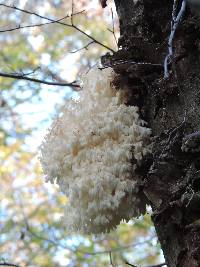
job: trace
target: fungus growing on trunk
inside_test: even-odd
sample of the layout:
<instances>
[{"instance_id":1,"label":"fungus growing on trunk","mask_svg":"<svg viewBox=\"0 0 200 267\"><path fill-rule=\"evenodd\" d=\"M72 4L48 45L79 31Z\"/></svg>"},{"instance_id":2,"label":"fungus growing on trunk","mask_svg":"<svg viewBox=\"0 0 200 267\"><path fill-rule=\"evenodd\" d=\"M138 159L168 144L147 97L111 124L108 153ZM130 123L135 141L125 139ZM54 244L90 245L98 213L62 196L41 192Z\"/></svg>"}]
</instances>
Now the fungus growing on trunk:
<instances>
[{"instance_id":1,"label":"fungus growing on trunk","mask_svg":"<svg viewBox=\"0 0 200 267\"><path fill-rule=\"evenodd\" d=\"M115 74L111 68L100 70L96 67L83 77L83 89L80 94L80 99L77 101L73 100L67 101L62 114L53 123L41 146L41 161L46 180L52 182L57 182L62 192L67 196L68 200L63 220L70 231L77 231L96 234L109 231L117 226L121 220L128 220L144 213L146 209L146 205L143 194L139 194L138 177L135 173L136 164L139 164L143 156L150 152L151 146L149 142L149 138L151 133L150 129L145 126L145 122L139 118L138 108L134 106L127 106L124 104L126 97L126 93L124 89L116 90L112 84Z\"/></svg>"}]
</instances>

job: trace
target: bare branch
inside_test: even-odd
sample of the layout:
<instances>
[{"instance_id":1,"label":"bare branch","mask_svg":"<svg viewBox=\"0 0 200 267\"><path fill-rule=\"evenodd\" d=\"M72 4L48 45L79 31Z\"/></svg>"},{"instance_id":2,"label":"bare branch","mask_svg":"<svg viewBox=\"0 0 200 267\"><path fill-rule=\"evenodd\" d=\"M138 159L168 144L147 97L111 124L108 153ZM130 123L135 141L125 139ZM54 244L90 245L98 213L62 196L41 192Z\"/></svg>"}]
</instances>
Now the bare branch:
<instances>
[{"instance_id":1,"label":"bare branch","mask_svg":"<svg viewBox=\"0 0 200 267\"><path fill-rule=\"evenodd\" d=\"M27 73L24 73L22 70L21 72L23 76L26 76L34 74L36 71L40 69L40 67L38 67L33 70Z\"/></svg>"},{"instance_id":2,"label":"bare branch","mask_svg":"<svg viewBox=\"0 0 200 267\"><path fill-rule=\"evenodd\" d=\"M25 25L23 26L19 25L13 28L2 30L0 30L0 34L1 33L9 32L21 29L29 28L40 27L47 25L56 23L60 21L64 20L64 19L69 17L69 15L66 16L59 19L54 22L39 23L37 24L29 25Z\"/></svg>"},{"instance_id":3,"label":"bare branch","mask_svg":"<svg viewBox=\"0 0 200 267\"><path fill-rule=\"evenodd\" d=\"M108 28L108 31L112 33L114 37L117 47L118 47L118 44L115 32L114 19L113 11L111 7L112 24L112 30Z\"/></svg>"},{"instance_id":4,"label":"bare branch","mask_svg":"<svg viewBox=\"0 0 200 267\"><path fill-rule=\"evenodd\" d=\"M133 267L138 267L136 265L130 264L130 263L126 261L125 264Z\"/></svg>"},{"instance_id":5,"label":"bare branch","mask_svg":"<svg viewBox=\"0 0 200 267\"><path fill-rule=\"evenodd\" d=\"M27 74L22 74L18 73L14 74L10 73L6 73L0 72L0 77L4 77L8 78L21 80L25 80L37 83L49 85L60 86L67 86L75 88L80 88L80 85L75 82L77 81L74 81L70 83L63 83L48 81L34 78L28 77L27 78Z\"/></svg>"},{"instance_id":6,"label":"bare branch","mask_svg":"<svg viewBox=\"0 0 200 267\"><path fill-rule=\"evenodd\" d=\"M63 249L66 249L74 253L80 253L89 255L93 256L101 254L105 254L120 251L126 249L130 247L132 247L136 246L141 245L148 242L149 241L140 242L131 244L127 246L123 246L115 248L110 250L106 250L90 252L85 250L82 250L74 248L74 249L65 245L64 245L58 241L55 241L53 240L39 235L33 231L32 231L26 218L24 218L26 226L27 231L33 236L38 239L45 241Z\"/></svg>"},{"instance_id":7,"label":"bare branch","mask_svg":"<svg viewBox=\"0 0 200 267\"><path fill-rule=\"evenodd\" d=\"M89 42L87 45L86 45L80 48L81 49L76 49L76 50L69 52L72 53L76 53L80 51L86 49L84 50L88 50L88 48L92 43L93 45L94 41Z\"/></svg>"},{"instance_id":8,"label":"bare branch","mask_svg":"<svg viewBox=\"0 0 200 267\"><path fill-rule=\"evenodd\" d=\"M146 267L160 267L167 266L167 264L165 262L160 264L148 266Z\"/></svg>"},{"instance_id":9,"label":"bare branch","mask_svg":"<svg viewBox=\"0 0 200 267\"><path fill-rule=\"evenodd\" d=\"M59 242L39 235L33 231L32 231L27 219L24 214L24 219L26 226L26 230L33 236L38 239L45 241L63 249L66 249L74 253L80 253L89 255L94 256L96 255L110 253L119 251L129 248L127 247L132 247L143 244L149 242L147 241L141 242L130 244L132 245L122 247L118 247L114 249L108 250L99 251L89 252L87 251L74 248L74 249L63 244Z\"/></svg>"},{"instance_id":10,"label":"bare branch","mask_svg":"<svg viewBox=\"0 0 200 267\"><path fill-rule=\"evenodd\" d=\"M20 267L20 266L12 263L4 262L2 263L0 263L0 266L5 266L16 267Z\"/></svg>"},{"instance_id":11,"label":"bare branch","mask_svg":"<svg viewBox=\"0 0 200 267\"><path fill-rule=\"evenodd\" d=\"M151 241L153 237L152 237L149 239L142 242L135 243L125 246L121 246L113 249L107 250L97 251L91 252L75 248L69 247L56 240L50 239L40 235L36 233L32 230L26 215L24 211L24 207L22 202L20 198L19 199L19 206L20 204L22 214L26 229L27 233L28 233L38 239L41 240L48 242L57 247L59 247L63 249L68 250L74 253L81 253L87 255L96 256L94 255L106 254L110 253L120 251L129 248L135 247L140 245L145 244Z\"/></svg>"},{"instance_id":12,"label":"bare branch","mask_svg":"<svg viewBox=\"0 0 200 267\"><path fill-rule=\"evenodd\" d=\"M73 20L74 8L74 4L73 0L72 0L72 4L71 7L72 5L71 16L71 25L73 26L74 25Z\"/></svg>"},{"instance_id":13,"label":"bare branch","mask_svg":"<svg viewBox=\"0 0 200 267\"><path fill-rule=\"evenodd\" d=\"M96 43L110 51L114 53L115 51L106 45L105 45L93 37L82 30L78 27L74 25L69 25L84 35L90 39L95 43Z\"/></svg>"},{"instance_id":14,"label":"bare branch","mask_svg":"<svg viewBox=\"0 0 200 267\"><path fill-rule=\"evenodd\" d=\"M45 16L42 16L34 12L33 12L19 8L13 5L13 6L8 5L4 4L0 4L0 6L2 6L16 10L27 14L36 16L43 19L47 20L56 24L62 25L65 26L72 28L73 28L90 39L95 43L96 43L101 46L114 53L115 51L106 45L102 43L90 35L85 32L77 26L73 24L66 23L56 20L50 18Z\"/></svg>"},{"instance_id":15,"label":"bare branch","mask_svg":"<svg viewBox=\"0 0 200 267\"><path fill-rule=\"evenodd\" d=\"M147 266L145 267L160 267L167 266L166 263L162 263L160 264ZM133 264L131 264L127 262L124 263L126 264L133 267L139 267Z\"/></svg>"},{"instance_id":16,"label":"bare branch","mask_svg":"<svg viewBox=\"0 0 200 267\"><path fill-rule=\"evenodd\" d=\"M42 73L44 73L46 75L50 76L52 80L63 84L64 83L66 83L66 80L62 78L57 74L55 73L47 67L42 67ZM73 90L78 91L80 90L80 87L76 87L78 88L73 88Z\"/></svg>"},{"instance_id":17,"label":"bare branch","mask_svg":"<svg viewBox=\"0 0 200 267\"><path fill-rule=\"evenodd\" d=\"M112 252L110 250L109 255L110 261L110 265L113 267L115 267L113 263L112 256Z\"/></svg>"},{"instance_id":18,"label":"bare branch","mask_svg":"<svg viewBox=\"0 0 200 267\"><path fill-rule=\"evenodd\" d=\"M11 5L2 4L1 2L0 6L3 6L9 8L14 9L21 12L31 15L34 15L42 19L48 20L52 22L53 23L59 22L59 20L54 20L38 14L38 13L33 12L23 9L19 8L14 5L11 6ZM73 16L78 15L86 11L84 10L74 13ZM72 15L67 15L66 18L68 18L72 16Z\"/></svg>"}]
</instances>

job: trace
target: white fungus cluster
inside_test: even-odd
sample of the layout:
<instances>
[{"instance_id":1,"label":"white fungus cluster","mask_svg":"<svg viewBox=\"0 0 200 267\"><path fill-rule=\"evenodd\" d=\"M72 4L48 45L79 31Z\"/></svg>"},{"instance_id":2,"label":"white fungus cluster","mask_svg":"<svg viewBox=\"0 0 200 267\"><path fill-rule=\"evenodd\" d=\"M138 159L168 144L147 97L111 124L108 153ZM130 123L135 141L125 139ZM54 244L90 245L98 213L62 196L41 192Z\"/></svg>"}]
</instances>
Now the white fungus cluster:
<instances>
[{"instance_id":1,"label":"white fungus cluster","mask_svg":"<svg viewBox=\"0 0 200 267\"><path fill-rule=\"evenodd\" d=\"M72 100L67 102L60 117L53 123L41 147L41 162L47 181L58 182L60 189L67 196L68 200L63 220L70 231L80 231L86 233L100 233L109 231L117 226L122 219L127 220L133 217L137 217L145 212L145 203L142 196L138 193L137 176L134 172L137 163L139 163L143 156L150 151L150 146L148 142L150 134L150 130L144 126L145 123L139 117L137 107L124 105L125 93L123 90L117 91L112 84L114 77L114 71L110 68L102 70L95 68L83 77L83 90L78 101Z\"/></svg>"}]
</instances>

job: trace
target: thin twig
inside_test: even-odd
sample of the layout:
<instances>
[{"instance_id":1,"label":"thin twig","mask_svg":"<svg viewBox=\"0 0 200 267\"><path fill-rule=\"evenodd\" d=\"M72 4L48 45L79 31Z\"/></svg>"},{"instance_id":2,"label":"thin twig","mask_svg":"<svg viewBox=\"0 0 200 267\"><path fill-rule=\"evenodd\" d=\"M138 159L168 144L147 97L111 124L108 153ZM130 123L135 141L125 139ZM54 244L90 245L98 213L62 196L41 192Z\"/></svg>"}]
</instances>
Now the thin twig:
<instances>
[{"instance_id":1,"label":"thin twig","mask_svg":"<svg viewBox=\"0 0 200 267\"><path fill-rule=\"evenodd\" d=\"M34 74L37 70L40 70L40 67L36 67L35 69L27 73L25 73L22 71L23 76L26 76Z\"/></svg>"},{"instance_id":2,"label":"thin twig","mask_svg":"<svg viewBox=\"0 0 200 267\"><path fill-rule=\"evenodd\" d=\"M115 32L114 19L113 11L111 7L112 24L112 30L108 28L108 31L112 33L114 37L117 47L118 47L118 44Z\"/></svg>"},{"instance_id":3,"label":"thin twig","mask_svg":"<svg viewBox=\"0 0 200 267\"><path fill-rule=\"evenodd\" d=\"M130 263L126 261L125 264L133 267L138 267L136 265L130 264Z\"/></svg>"},{"instance_id":4,"label":"thin twig","mask_svg":"<svg viewBox=\"0 0 200 267\"><path fill-rule=\"evenodd\" d=\"M60 86L67 86L76 88L80 88L80 85L75 82L77 81L74 81L70 83L65 83L53 82L39 79L28 77L27 77L26 73L25 75L23 74L18 74L6 73L0 72L0 77L4 77L8 78L21 80L25 80L37 83L49 85Z\"/></svg>"},{"instance_id":5,"label":"thin twig","mask_svg":"<svg viewBox=\"0 0 200 267\"><path fill-rule=\"evenodd\" d=\"M24 211L24 207L22 202L19 198L19 204L21 208L22 215L24 220L26 229L28 233L36 238L50 243L55 246L68 250L74 253L82 253L82 254L94 256L94 255L107 254L111 252L115 252L123 250L131 247L135 247L146 243L152 240L152 238L148 240L146 240L142 242L135 243L125 246L123 246L108 250L97 251L91 252L74 248L74 249L63 244L57 241L41 236L33 231L29 223L26 215Z\"/></svg>"},{"instance_id":6,"label":"thin twig","mask_svg":"<svg viewBox=\"0 0 200 267\"><path fill-rule=\"evenodd\" d=\"M66 80L62 78L55 73L51 71L47 66L46 68L42 68L42 74L43 72L45 76L46 75L50 76L52 80L60 83L66 83ZM79 91L81 90L81 86L75 88L74 86L73 89L75 91ZM75 81L74 82L75 84Z\"/></svg>"},{"instance_id":7,"label":"thin twig","mask_svg":"<svg viewBox=\"0 0 200 267\"><path fill-rule=\"evenodd\" d=\"M2 263L0 263L0 266L5 266L16 267L20 267L20 266L12 263L4 262Z\"/></svg>"},{"instance_id":8,"label":"thin twig","mask_svg":"<svg viewBox=\"0 0 200 267\"><path fill-rule=\"evenodd\" d=\"M139 245L141 245L143 242L133 244L129 246L121 247L116 248L111 250L106 250L90 252L88 251L77 249L76 248L74 249L65 245L62 244L57 241L55 241L51 239L44 237L41 236L32 231L27 221L27 219L25 219L26 227L27 231L33 236L38 239L45 241L63 249L66 249L74 253L81 253L86 255L90 255L92 256L102 254L107 254L107 253L120 251L126 249L128 248L126 247L131 247ZM146 242L148 242L147 240Z\"/></svg>"},{"instance_id":9,"label":"thin twig","mask_svg":"<svg viewBox=\"0 0 200 267\"><path fill-rule=\"evenodd\" d=\"M13 28L2 30L0 30L0 33L10 32L12 31L28 28L41 27L47 25L56 23L65 19L69 17L69 15L66 16L59 19L54 22L53 21L51 22L41 23L30 25L25 25L23 26L19 25Z\"/></svg>"},{"instance_id":10,"label":"thin twig","mask_svg":"<svg viewBox=\"0 0 200 267\"><path fill-rule=\"evenodd\" d=\"M90 39L95 43L96 43L110 51L114 53L115 51L106 45L102 43L90 35L85 32L77 26L73 24L74 25L70 24L55 20L45 16L42 16L34 12L33 12L19 8L13 5L13 6L8 5L4 4L0 4L0 6L3 6L9 8L14 9L27 14L36 16L43 19L47 20L56 24L62 25L65 26L72 28L73 28L81 33Z\"/></svg>"},{"instance_id":11,"label":"thin twig","mask_svg":"<svg viewBox=\"0 0 200 267\"><path fill-rule=\"evenodd\" d=\"M115 267L113 263L112 256L112 252L110 250L109 255L110 261L110 265L113 267Z\"/></svg>"},{"instance_id":12,"label":"thin twig","mask_svg":"<svg viewBox=\"0 0 200 267\"><path fill-rule=\"evenodd\" d=\"M166 263L163 263L155 265L144 266L147 267L162 267L166 265L167 267ZM125 264L126 264L133 267L139 267L133 264L128 263L130 262L125 262Z\"/></svg>"},{"instance_id":13,"label":"thin twig","mask_svg":"<svg viewBox=\"0 0 200 267\"><path fill-rule=\"evenodd\" d=\"M72 1L71 8L72 6L71 13L71 24L73 27L74 23L73 20L74 8L74 4L73 0Z\"/></svg>"},{"instance_id":14,"label":"thin twig","mask_svg":"<svg viewBox=\"0 0 200 267\"><path fill-rule=\"evenodd\" d=\"M140 242L126 246L122 247L124 246L119 247L109 250L96 251L92 252L87 251L78 249L75 248L75 249L72 248L62 244L57 241L55 241L53 240L39 235L33 231L31 229L26 218L25 222L26 224L26 228L29 233L36 238L47 242L50 243L55 246L59 247L63 249L66 249L74 253L80 253L82 254L94 256L94 255L107 254L107 253L120 251L126 249L130 247L133 247L138 245L142 245L142 243L146 243L149 241Z\"/></svg>"},{"instance_id":15,"label":"thin twig","mask_svg":"<svg viewBox=\"0 0 200 267\"><path fill-rule=\"evenodd\" d=\"M0 6L3 6L9 8L14 9L21 12L31 15L34 15L42 19L48 20L50 20L48 21L55 22L56 24L57 20L54 20L44 16L40 15L37 13L33 12L23 9L19 8L14 5L11 6L11 5L2 4L1 2ZM77 15L81 14L82 13L86 11L84 10L80 11L79 11L73 14L74 16ZM67 15L66 18L69 17L67 18L71 17L71 15Z\"/></svg>"},{"instance_id":16,"label":"thin twig","mask_svg":"<svg viewBox=\"0 0 200 267\"><path fill-rule=\"evenodd\" d=\"M95 43L96 43L110 51L114 53L115 51L106 45L105 45L93 37L82 30L78 27L74 25L72 26L71 24L71 28L72 27L81 33L89 38Z\"/></svg>"},{"instance_id":17,"label":"thin twig","mask_svg":"<svg viewBox=\"0 0 200 267\"><path fill-rule=\"evenodd\" d=\"M160 267L167 266L167 264L165 262L160 264L147 266L148 267Z\"/></svg>"},{"instance_id":18,"label":"thin twig","mask_svg":"<svg viewBox=\"0 0 200 267\"><path fill-rule=\"evenodd\" d=\"M92 43L93 45L94 41L89 42L87 45L86 45L78 49L72 51L69 53L76 53L80 51L86 49L84 50L88 50L88 48Z\"/></svg>"}]
</instances>

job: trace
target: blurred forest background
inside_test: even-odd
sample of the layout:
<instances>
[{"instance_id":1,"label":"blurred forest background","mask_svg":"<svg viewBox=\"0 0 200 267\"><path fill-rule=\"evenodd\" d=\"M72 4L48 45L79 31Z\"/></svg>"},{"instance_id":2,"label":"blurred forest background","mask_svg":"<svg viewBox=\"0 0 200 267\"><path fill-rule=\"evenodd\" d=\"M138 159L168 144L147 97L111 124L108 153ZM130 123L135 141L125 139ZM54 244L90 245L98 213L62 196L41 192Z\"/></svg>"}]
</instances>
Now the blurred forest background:
<instances>
[{"instance_id":1,"label":"blurred forest background","mask_svg":"<svg viewBox=\"0 0 200 267\"><path fill-rule=\"evenodd\" d=\"M16 1L4 1L0 3L1 16L0 21L0 163L0 266L7 262L23 267L41 267L66 266L70 267L109 266L117 267L128 266L126 262L140 266L155 264L163 260L155 232L149 215L130 222L121 224L116 231L100 236L84 236L67 232L59 221L67 199L58 190L57 186L44 183L41 169L38 159L38 148L53 118L67 99L78 96L79 87L47 85L22 79L11 79L16 76L33 78L58 83L71 83L78 79L78 75L87 71L96 64L102 55L117 48L116 38L119 34L117 17L113 2L108 2L108 7L103 10L97 0L82 0L72 2L68 0L31 0L20 0ZM5 74L9 74L11 78L1 77ZM69 15L73 14L73 18Z\"/></svg>"}]
</instances>

